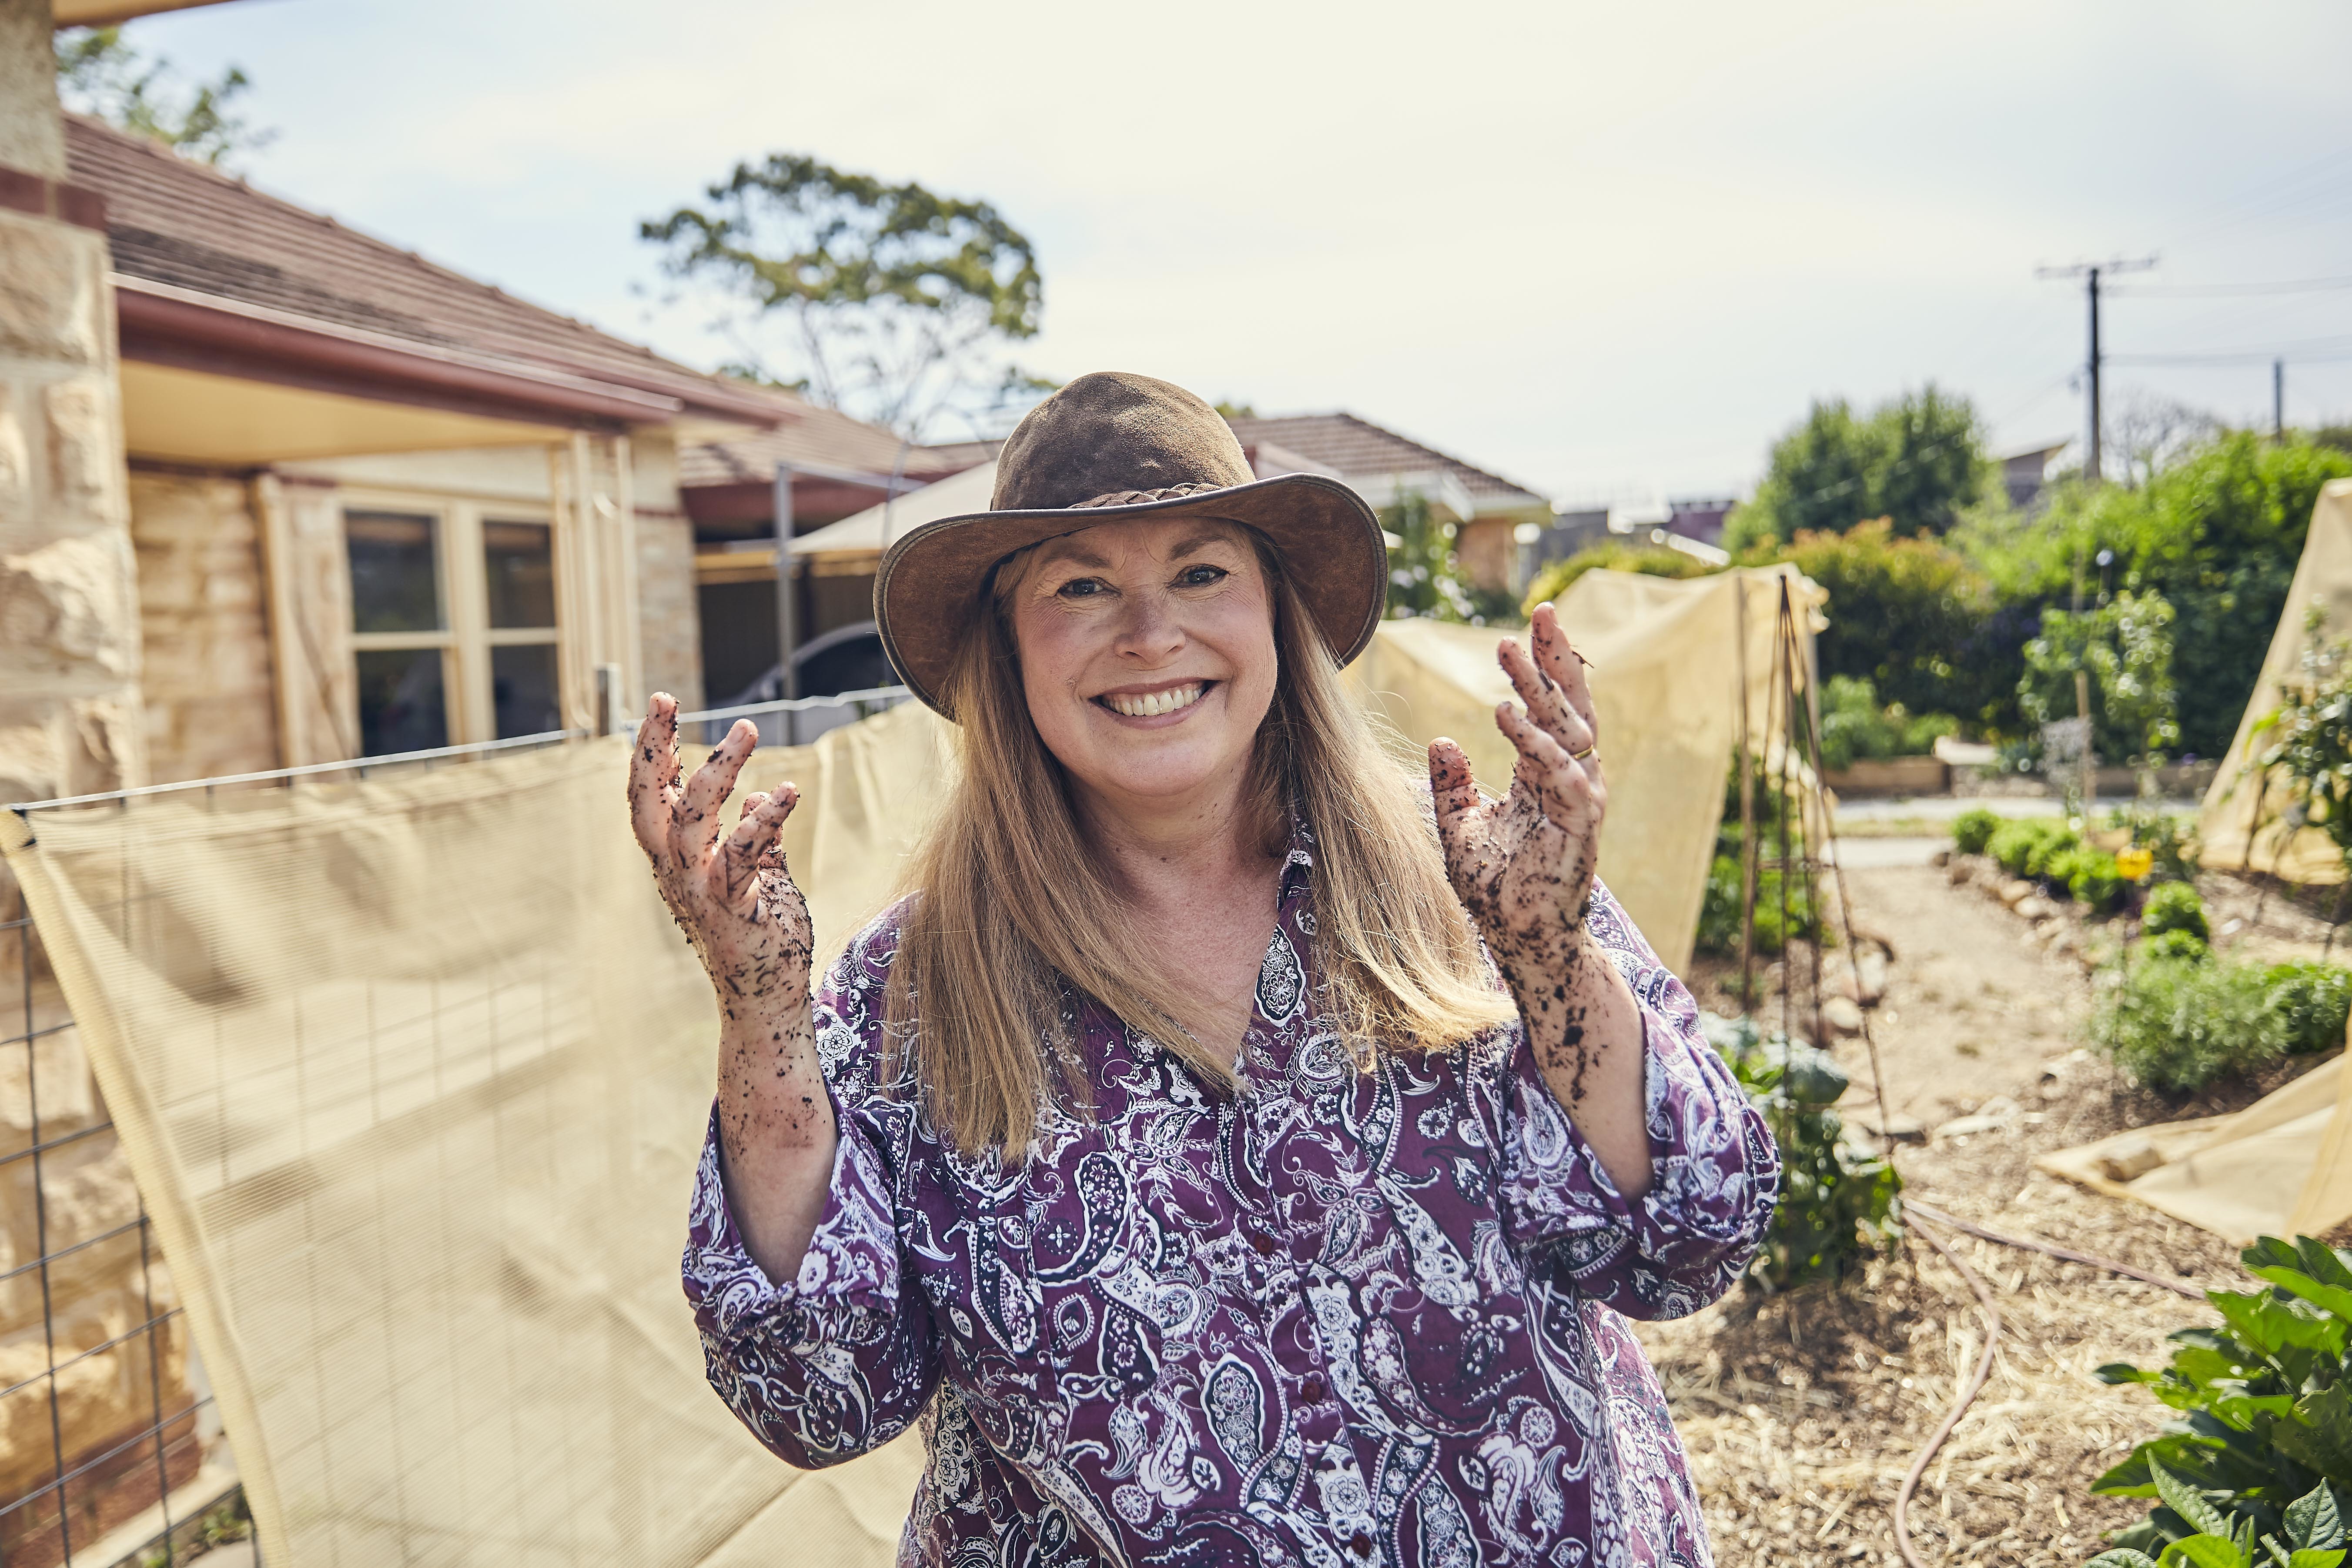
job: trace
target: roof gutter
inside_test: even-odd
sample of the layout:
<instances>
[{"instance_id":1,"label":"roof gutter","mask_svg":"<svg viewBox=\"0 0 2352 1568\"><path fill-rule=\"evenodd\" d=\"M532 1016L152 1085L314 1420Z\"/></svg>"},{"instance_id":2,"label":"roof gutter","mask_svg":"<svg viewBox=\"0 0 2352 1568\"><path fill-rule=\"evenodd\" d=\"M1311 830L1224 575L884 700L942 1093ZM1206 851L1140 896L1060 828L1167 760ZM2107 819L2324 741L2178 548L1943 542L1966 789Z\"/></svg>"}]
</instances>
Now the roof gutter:
<instances>
[{"instance_id":1,"label":"roof gutter","mask_svg":"<svg viewBox=\"0 0 2352 1568\"><path fill-rule=\"evenodd\" d=\"M514 360L478 354L337 325L119 273L112 279L124 357L316 386L389 401L428 404L535 421L590 422L633 426L668 424L690 407L687 398ZM771 426L783 421L782 412L751 398L722 395L691 401L747 423Z\"/></svg>"}]
</instances>

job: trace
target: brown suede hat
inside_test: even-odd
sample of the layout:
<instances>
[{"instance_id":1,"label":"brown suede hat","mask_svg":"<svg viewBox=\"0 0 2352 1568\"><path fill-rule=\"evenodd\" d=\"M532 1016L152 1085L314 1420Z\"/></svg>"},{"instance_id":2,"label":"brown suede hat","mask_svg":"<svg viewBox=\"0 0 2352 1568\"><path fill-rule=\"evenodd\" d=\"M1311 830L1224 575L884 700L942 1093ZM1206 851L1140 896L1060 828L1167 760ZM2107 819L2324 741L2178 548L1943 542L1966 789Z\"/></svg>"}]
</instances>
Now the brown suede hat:
<instances>
[{"instance_id":1,"label":"brown suede hat","mask_svg":"<svg viewBox=\"0 0 2352 1568\"><path fill-rule=\"evenodd\" d=\"M1129 517L1210 517L1257 529L1277 548L1328 648L1345 665L1367 646L1385 607L1386 548L1376 515L1360 495L1337 479L1304 473L1257 479L1224 417L1194 395L1162 380L1108 371L1080 376L1024 416L999 454L991 510L928 521L891 544L881 561L875 590L875 616L886 653L901 679L923 702L952 720L944 694L961 645L992 586L992 570L1011 554L1040 542Z\"/></svg>"}]
</instances>

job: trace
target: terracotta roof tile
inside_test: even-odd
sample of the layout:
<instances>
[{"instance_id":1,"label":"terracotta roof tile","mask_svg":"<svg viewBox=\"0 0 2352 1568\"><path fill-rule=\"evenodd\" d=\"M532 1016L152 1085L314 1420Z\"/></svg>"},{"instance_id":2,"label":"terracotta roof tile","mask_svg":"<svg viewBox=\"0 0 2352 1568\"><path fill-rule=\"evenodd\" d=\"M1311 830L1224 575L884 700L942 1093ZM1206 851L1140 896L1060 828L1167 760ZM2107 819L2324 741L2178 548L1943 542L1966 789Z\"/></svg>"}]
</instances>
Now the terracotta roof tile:
<instances>
[{"instance_id":1,"label":"terracotta roof tile","mask_svg":"<svg viewBox=\"0 0 2352 1568\"><path fill-rule=\"evenodd\" d=\"M790 392L761 388L759 395L774 399L792 422L772 430L680 448L679 482L683 489L771 480L780 462L802 468L887 476L896 470L924 484L986 460L990 453L977 442L952 448L903 446L898 434L818 405Z\"/></svg>"},{"instance_id":2,"label":"terracotta roof tile","mask_svg":"<svg viewBox=\"0 0 2352 1568\"><path fill-rule=\"evenodd\" d=\"M1347 412L1288 416L1238 418L1229 422L1245 447L1266 442L1332 468L1344 476L1377 479L1389 475L1439 469L1450 472L1481 502L1493 502L1498 510L1543 505L1543 498L1531 489L1391 431Z\"/></svg>"},{"instance_id":3,"label":"terracotta roof tile","mask_svg":"<svg viewBox=\"0 0 2352 1568\"><path fill-rule=\"evenodd\" d=\"M117 273L344 328L353 328L441 348L455 347L673 391L692 399L695 387L735 387L568 317L538 306L258 190L147 141L81 116L67 115L65 124L70 179L104 197L110 243Z\"/></svg>"}]
</instances>

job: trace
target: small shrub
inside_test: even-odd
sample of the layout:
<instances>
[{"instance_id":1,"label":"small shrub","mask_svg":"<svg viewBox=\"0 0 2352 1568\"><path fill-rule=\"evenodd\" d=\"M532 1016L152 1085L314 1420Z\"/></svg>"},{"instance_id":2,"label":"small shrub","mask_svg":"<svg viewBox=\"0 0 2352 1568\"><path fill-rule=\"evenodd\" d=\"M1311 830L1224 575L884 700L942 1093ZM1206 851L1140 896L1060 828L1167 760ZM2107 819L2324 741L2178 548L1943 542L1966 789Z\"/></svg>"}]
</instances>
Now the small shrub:
<instances>
[{"instance_id":1,"label":"small shrub","mask_svg":"<svg viewBox=\"0 0 2352 1568\"><path fill-rule=\"evenodd\" d=\"M1837 1279L1890 1241L1899 1227L1900 1177L1889 1163L1845 1142L1842 1120L1831 1105L1847 1087L1848 1077L1825 1052L1779 1035L1764 1037L1750 1019L1727 1020L1703 1014L1702 1027L1774 1131L1782 1163L1782 1190L1764 1241L1748 1269L1748 1275L1774 1291L1818 1279Z\"/></svg>"},{"instance_id":2,"label":"small shrub","mask_svg":"<svg viewBox=\"0 0 2352 1568\"><path fill-rule=\"evenodd\" d=\"M2091 1016L2091 1041L2137 1082L2166 1091L2194 1091L2223 1077L2245 1074L2278 1059L2287 1050L2287 1022L2272 1005L2268 971L2258 965L2204 961L2201 942L2194 957L2159 949L2175 932L2142 943L2140 961L2115 979Z\"/></svg>"},{"instance_id":3,"label":"small shrub","mask_svg":"<svg viewBox=\"0 0 2352 1568\"><path fill-rule=\"evenodd\" d=\"M1549 563L1536 574L1525 597L1521 613L1530 619L1537 605L1556 600L1589 570L1604 569L1679 579L1706 574L1721 569L1683 551L1661 544L1638 543L1623 539L1609 539L1593 543L1574 554Z\"/></svg>"},{"instance_id":4,"label":"small shrub","mask_svg":"<svg viewBox=\"0 0 2352 1568\"><path fill-rule=\"evenodd\" d=\"M2345 1521L2352 1518L2352 1255L2302 1236L2291 1243L2266 1237L2241 1255L2247 1271L2270 1287L2254 1292L2206 1291L2221 1322L2177 1331L2171 1363L2160 1373L2116 1363L2097 1371L2105 1383L2141 1384L2182 1415L2093 1485L2100 1494L2158 1499L2148 1517L2116 1538L2116 1549L2094 1562L2137 1566L2159 1550L2166 1563L2253 1563L2252 1550L2263 1549L2264 1567L2329 1568L2341 1561ZM2202 1535L2247 1541L2245 1552L2227 1555L2168 1547Z\"/></svg>"},{"instance_id":5,"label":"small shrub","mask_svg":"<svg viewBox=\"0 0 2352 1568\"><path fill-rule=\"evenodd\" d=\"M2154 882L2172 881L2193 882L2197 868L2200 846L2195 816L2136 804L2109 813L2106 827L2129 831L2133 846L2149 852L2152 862L2150 876Z\"/></svg>"},{"instance_id":6,"label":"small shrub","mask_svg":"<svg viewBox=\"0 0 2352 1568\"><path fill-rule=\"evenodd\" d=\"M2176 931L2189 931L2202 942L2210 941L2210 927L2200 899L2193 886L2186 882L2166 882L2151 890L2141 914L2142 930L2149 935Z\"/></svg>"},{"instance_id":7,"label":"small shrub","mask_svg":"<svg viewBox=\"0 0 2352 1568\"><path fill-rule=\"evenodd\" d=\"M2168 960L2200 963L2210 956L2210 945L2193 931L2176 930L2160 932L2146 940L2141 946L2141 958L2151 961Z\"/></svg>"},{"instance_id":8,"label":"small shrub","mask_svg":"<svg viewBox=\"0 0 2352 1568\"><path fill-rule=\"evenodd\" d=\"M1937 739L1959 732L1958 721L1946 714L1911 714L1900 701L1881 707L1872 681L1846 675L1831 675L1823 687L1822 705L1822 752L1823 765L1835 771L1848 768L1855 762L1931 752Z\"/></svg>"},{"instance_id":9,"label":"small shrub","mask_svg":"<svg viewBox=\"0 0 2352 1568\"><path fill-rule=\"evenodd\" d=\"M2053 878L2053 864L2061 858L2082 847L2079 837L2061 825L2038 839L2026 857L2024 872L2028 877L2047 879Z\"/></svg>"},{"instance_id":10,"label":"small shrub","mask_svg":"<svg viewBox=\"0 0 2352 1568\"><path fill-rule=\"evenodd\" d=\"M2061 819L2051 817L2012 819L2001 824L1989 837L1986 852L2013 876L2022 877L2041 875L2052 852L2074 847L2080 840Z\"/></svg>"},{"instance_id":11,"label":"small shrub","mask_svg":"<svg viewBox=\"0 0 2352 1568\"><path fill-rule=\"evenodd\" d=\"M2088 846L2079 845L2054 857L2049 861L2048 875L2053 883L2063 887L2070 897L2092 910L2105 912L2119 905L2126 885L2112 854Z\"/></svg>"},{"instance_id":12,"label":"small shrub","mask_svg":"<svg viewBox=\"0 0 2352 1568\"><path fill-rule=\"evenodd\" d=\"M2284 1022L2289 1054L2307 1054L2329 1050L2346 1043L2347 1019L2352 1016L2352 972L2335 964L2314 961L2294 961L2273 965L2265 973L2271 986L2270 1005Z\"/></svg>"},{"instance_id":13,"label":"small shrub","mask_svg":"<svg viewBox=\"0 0 2352 1568\"><path fill-rule=\"evenodd\" d=\"M1990 840L2004 820L1990 809L1979 805L1962 813L1951 823L1955 847L1958 852L1972 855L1984 853Z\"/></svg>"}]
</instances>

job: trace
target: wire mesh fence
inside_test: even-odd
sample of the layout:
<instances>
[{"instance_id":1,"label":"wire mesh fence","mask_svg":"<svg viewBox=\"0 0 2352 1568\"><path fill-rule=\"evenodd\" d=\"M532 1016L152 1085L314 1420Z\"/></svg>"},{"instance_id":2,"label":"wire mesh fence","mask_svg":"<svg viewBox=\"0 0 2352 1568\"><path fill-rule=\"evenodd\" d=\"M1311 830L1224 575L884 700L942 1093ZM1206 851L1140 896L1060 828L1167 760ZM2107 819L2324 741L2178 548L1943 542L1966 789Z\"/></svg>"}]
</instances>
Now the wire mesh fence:
<instances>
[{"instance_id":1,"label":"wire mesh fence","mask_svg":"<svg viewBox=\"0 0 2352 1568\"><path fill-rule=\"evenodd\" d=\"M170 1274L19 887L0 870L0 1568L113 1568L120 1563L173 1565L203 1549L223 1510L236 1508L234 1464ZM488 753L559 744L585 731L558 731L506 741L12 805L37 828L40 813L66 806L128 805L136 797L200 791L207 802L226 793L366 778L385 770L452 766ZM905 688L880 689L680 715L681 738L714 743L738 718L752 719L765 745L795 744L906 700ZM113 914L127 925L134 916L128 897Z\"/></svg>"}]
</instances>

